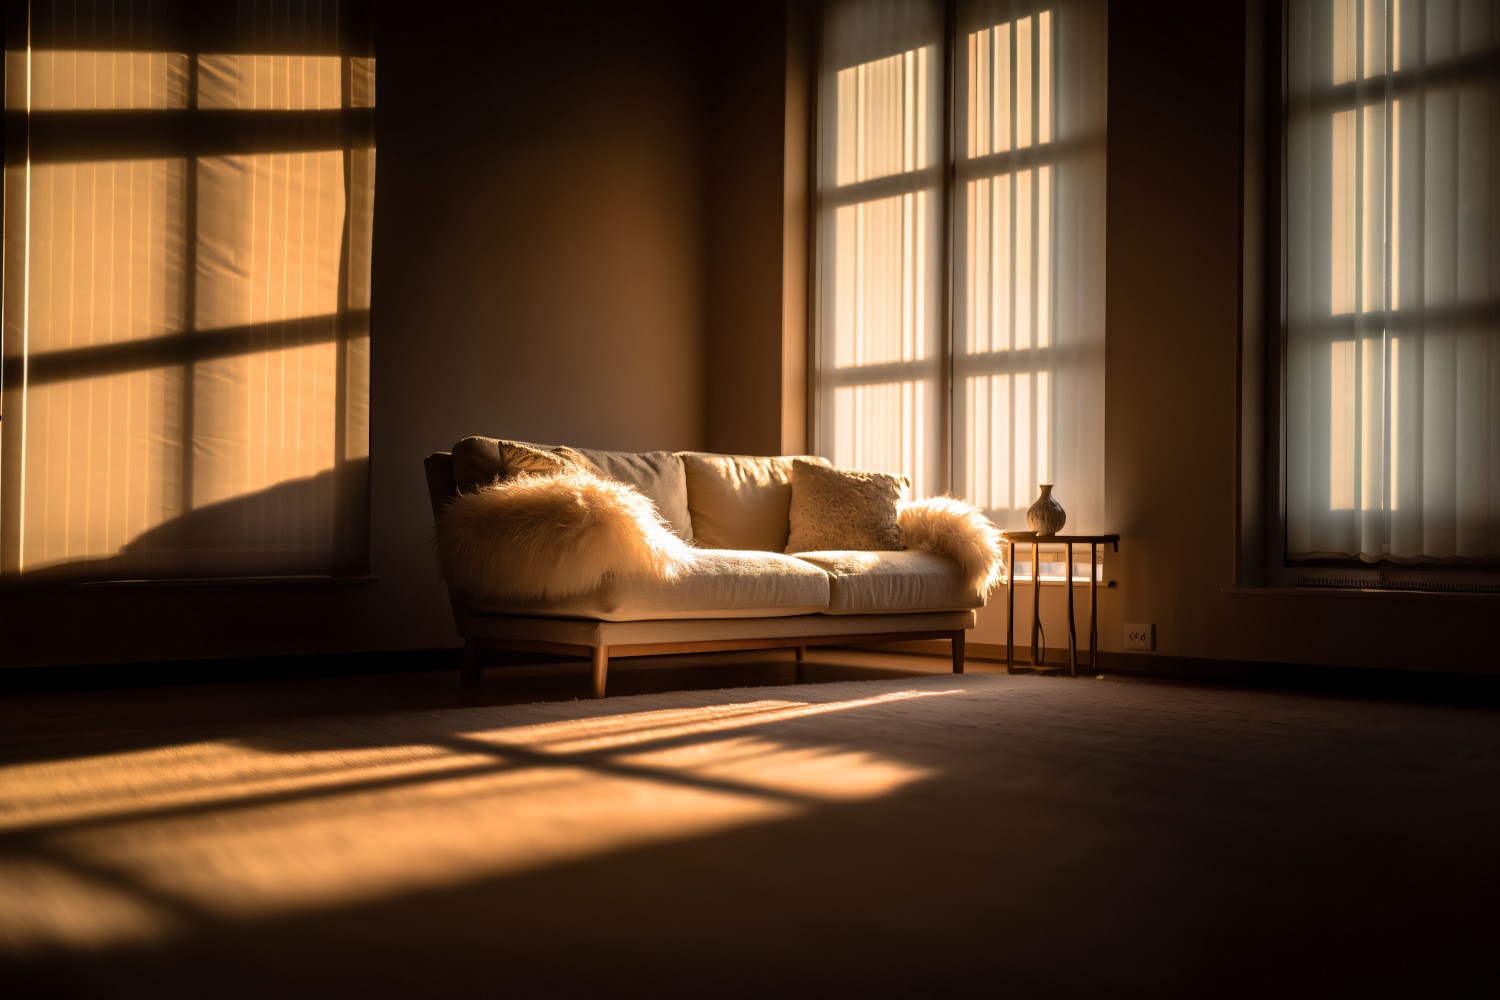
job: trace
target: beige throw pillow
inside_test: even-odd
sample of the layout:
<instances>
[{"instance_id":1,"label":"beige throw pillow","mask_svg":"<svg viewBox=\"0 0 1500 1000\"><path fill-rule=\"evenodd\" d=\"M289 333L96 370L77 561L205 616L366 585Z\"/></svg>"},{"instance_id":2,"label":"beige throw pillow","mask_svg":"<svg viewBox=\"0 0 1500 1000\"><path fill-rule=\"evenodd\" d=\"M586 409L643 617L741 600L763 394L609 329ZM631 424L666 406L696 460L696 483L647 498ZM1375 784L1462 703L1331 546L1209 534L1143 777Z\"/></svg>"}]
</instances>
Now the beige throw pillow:
<instances>
[{"instance_id":1,"label":"beige throw pillow","mask_svg":"<svg viewBox=\"0 0 1500 1000\"><path fill-rule=\"evenodd\" d=\"M792 457L780 456L768 457L685 452L679 454L685 468L688 504L696 543L704 548L785 552L788 536L788 514L791 496ZM827 465L822 458L810 457L806 461Z\"/></svg>"},{"instance_id":2,"label":"beige throw pillow","mask_svg":"<svg viewBox=\"0 0 1500 1000\"><path fill-rule=\"evenodd\" d=\"M898 519L898 510L907 490L906 478L877 473L834 469L798 460L793 463L789 517L790 535L785 551L789 553L834 550L854 550L877 551L905 549Z\"/></svg>"}]
</instances>

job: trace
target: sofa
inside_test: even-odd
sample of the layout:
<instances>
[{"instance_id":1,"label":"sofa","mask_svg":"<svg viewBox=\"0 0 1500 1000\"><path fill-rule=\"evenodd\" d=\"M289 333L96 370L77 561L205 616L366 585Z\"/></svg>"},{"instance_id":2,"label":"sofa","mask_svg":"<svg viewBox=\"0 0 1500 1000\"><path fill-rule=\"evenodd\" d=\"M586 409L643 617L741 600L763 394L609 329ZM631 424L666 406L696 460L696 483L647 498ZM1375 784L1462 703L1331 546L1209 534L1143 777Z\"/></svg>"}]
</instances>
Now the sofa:
<instances>
[{"instance_id":1,"label":"sofa","mask_svg":"<svg viewBox=\"0 0 1500 1000\"><path fill-rule=\"evenodd\" d=\"M609 662L620 657L784 647L795 651L800 681L802 652L810 646L930 639L950 641L953 672L963 672L965 635L1001 575L999 532L973 508L948 498L911 501L904 478L835 469L820 457L751 456L688 452L612 452L471 436L425 459L438 554L463 648L461 682L477 683L485 649L589 656L594 697L604 698Z\"/></svg>"}]
</instances>

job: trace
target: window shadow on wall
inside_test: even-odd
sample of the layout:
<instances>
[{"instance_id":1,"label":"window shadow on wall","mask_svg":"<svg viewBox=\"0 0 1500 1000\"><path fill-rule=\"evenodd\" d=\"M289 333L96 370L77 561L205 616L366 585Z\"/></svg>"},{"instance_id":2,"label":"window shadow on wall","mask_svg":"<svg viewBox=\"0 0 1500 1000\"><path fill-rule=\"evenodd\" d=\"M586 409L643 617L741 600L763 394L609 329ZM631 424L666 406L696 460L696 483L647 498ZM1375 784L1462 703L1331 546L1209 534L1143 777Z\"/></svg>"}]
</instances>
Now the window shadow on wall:
<instances>
[{"instance_id":1,"label":"window shadow on wall","mask_svg":"<svg viewBox=\"0 0 1500 1000\"><path fill-rule=\"evenodd\" d=\"M0 574L11 578L361 572L367 562L369 289L374 179L374 61L364 9L291 4L272 16L250 9L173 9L119 13L105 25L90 23L91 14L32 3L29 26L9 24L7 60L6 226L6 286L0 450Z\"/></svg>"}]
</instances>

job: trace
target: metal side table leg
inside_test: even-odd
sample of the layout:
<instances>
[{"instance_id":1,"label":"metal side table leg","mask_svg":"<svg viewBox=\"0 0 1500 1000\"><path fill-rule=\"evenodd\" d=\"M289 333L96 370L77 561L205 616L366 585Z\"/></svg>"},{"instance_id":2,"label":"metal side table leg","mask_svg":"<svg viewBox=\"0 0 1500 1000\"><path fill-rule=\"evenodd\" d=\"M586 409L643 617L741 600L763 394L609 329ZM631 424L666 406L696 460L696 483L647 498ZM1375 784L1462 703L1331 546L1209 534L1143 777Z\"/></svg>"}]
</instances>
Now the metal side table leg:
<instances>
[{"instance_id":1,"label":"metal side table leg","mask_svg":"<svg viewBox=\"0 0 1500 1000\"><path fill-rule=\"evenodd\" d=\"M1006 671L1007 675L1014 672L1014 584L1015 577L1014 568L1015 564L1014 553L1015 543L1007 540L1007 562L1006 566L1007 574L1006 584L1007 600L1007 614Z\"/></svg>"},{"instance_id":2,"label":"metal side table leg","mask_svg":"<svg viewBox=\"0 0 1500 1000\"><path fill-rule=\"evenodd\" d=\"M1089 598L1090 620L1089 649L1089 666L1092 673L1098 674L1097 652L1097 544L1090 542L1089 578Z\"/></svg>"},{"instance_id":3,"label":"metal side table leg","mask_svg":"<svg viewBox=\"0 0 1500 1000\"><path fill-rule=\"evenodd\" d=\"M1041 669L1045 654L1045 645L1042 639L1039 598L1041 585L1039 566L1039 543L1033 540L1031 566L1032 570L1033 612L1031 639L1031 662L1033 671Z\"/></svg>"},{"instance_id":4,"label":"metal side table leg","mask_svg":"<svg viewBox=\"0 0 1500 1000\"><path fill-rule=\"evenodd\" d=\"M1070 542L1065 545L1064 583L1067 593L1068 643L1070 676L1076 677L1076 667L1077 663L1076 650L1076 635L1072 573L1073 567L1073 544Z\"/></svg>"}]
</instances>

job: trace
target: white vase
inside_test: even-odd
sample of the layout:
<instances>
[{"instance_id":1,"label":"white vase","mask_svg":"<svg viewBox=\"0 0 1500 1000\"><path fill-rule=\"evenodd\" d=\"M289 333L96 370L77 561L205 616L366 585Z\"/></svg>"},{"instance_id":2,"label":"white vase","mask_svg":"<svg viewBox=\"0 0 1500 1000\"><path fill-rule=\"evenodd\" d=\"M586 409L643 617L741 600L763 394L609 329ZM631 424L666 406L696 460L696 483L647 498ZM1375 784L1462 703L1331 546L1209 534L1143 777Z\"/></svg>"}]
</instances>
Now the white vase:
<instances>
[{"instance_id":1,"label":"white vase","mask_svg":"<svg viewBox=\"0 0 1500 1000\"><path fill-rule=\"evenodd\" d=\"M1066 514L1064 509L1052 495L1053 486L1049 484L1039 484L1040 495L1027 512L1027 523L1032 531L1041 536L1054 535L1063 528L1066 521Z\"/></svg>"}]
</instances>

